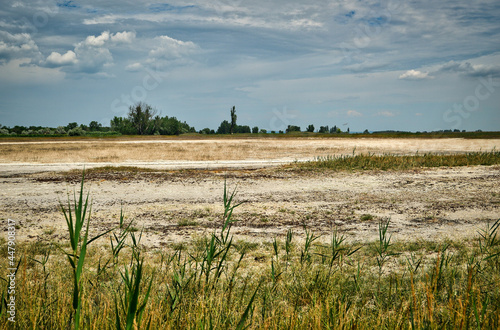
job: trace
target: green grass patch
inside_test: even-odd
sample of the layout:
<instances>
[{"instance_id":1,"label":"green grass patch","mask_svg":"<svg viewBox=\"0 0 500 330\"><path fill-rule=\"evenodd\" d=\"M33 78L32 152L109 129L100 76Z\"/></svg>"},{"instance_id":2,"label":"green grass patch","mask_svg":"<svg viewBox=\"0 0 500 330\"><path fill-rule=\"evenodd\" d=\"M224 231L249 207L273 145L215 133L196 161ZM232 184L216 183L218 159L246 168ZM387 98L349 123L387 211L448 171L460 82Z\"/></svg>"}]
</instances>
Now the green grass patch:
<instances>
[{"instance_id":1,"label":"green grass patch","mask_svg":"<svg viewBox=\"0 0 500 330\"><path fill-rule=\"evenodd\" d=\"M363 214L362 216L361 214L360 220L363 221L370 221L374 219L374 216L370 214Z\"/></svg>"},{"instance_id":2,"label":"green grass patch","mask_svg":"<svg viewBox=\"0 0 500 330\"><path fill-rule=\"evenodd\" d=\"M183 218L185 219L180 219L177 223L178 226L183 227L193 226L197 226L200 224L196 221L191 219Z\"/></svg>"},{"instance_id":3,"label":"green grass patch","mask_svg":"<svg viewBox=\"0 0 500 330\"><path fill-rule=\"evenodd\" d=\"M330 156L320 157L313 161L302 163L296 163L290 166L295 168L308 170L315 169L328 169L341 171L344 170L407 170L419 168L469 166L480 165L495 165L500 164L500 151L492 151L490 152L473 152L469 153L445 155L439 154L405 155L374 155L370 154Z\"/></svg>"}]
</instances>

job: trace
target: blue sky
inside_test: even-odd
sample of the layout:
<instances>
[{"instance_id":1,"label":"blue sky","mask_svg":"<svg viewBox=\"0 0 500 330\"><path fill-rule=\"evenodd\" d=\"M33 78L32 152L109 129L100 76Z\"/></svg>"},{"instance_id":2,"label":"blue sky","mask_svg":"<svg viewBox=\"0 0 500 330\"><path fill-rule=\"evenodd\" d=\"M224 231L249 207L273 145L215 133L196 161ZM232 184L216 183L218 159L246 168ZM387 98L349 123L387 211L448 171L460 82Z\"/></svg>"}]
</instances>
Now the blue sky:
<instances>
[{"instance_id":1,"label":"blue sky","mask_svg":"<svg viewBox=\"0 0 500 330\"><path fill-rule=\"evenodd\" d=\"M143 101L155 107L162 116L174 116L198 129L208 127L216 129L222 120L228 119L230 107L236 106L238 123L273 130L285 129L287 125L308 126L335 125L353 131L395 130L428 131L441 129L500 130L500 2L496 0L450 1L332 1L314 0L304 1L224 0L174 1L36 1L3 0L0 9L0 125L36 125L56 127L73 121L86 124L95 119L107 126L113 116L126 116L128 106Z\"/></svg>"}]
</instances>

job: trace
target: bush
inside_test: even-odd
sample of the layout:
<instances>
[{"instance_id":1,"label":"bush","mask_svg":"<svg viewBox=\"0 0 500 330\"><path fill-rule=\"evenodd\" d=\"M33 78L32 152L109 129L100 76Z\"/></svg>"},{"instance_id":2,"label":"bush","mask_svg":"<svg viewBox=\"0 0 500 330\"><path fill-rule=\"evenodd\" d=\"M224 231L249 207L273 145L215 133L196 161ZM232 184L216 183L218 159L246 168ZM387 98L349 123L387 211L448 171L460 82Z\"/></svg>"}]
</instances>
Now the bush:
<instances>
[{"instance_id":1,"label":"bush","mask_svg":"<svg viewBox=\"0 0 500 330\"><path fill-rule=\"evenodd\" d=\"M49 128L43 128L36 131L37 136L38 135L52 135L53 133L53 131Z\"/></svg>"},{"instance_id":2,"label":"bush","mask_svg":"<svg viewBox=\"0 0 500 330\"><path fill-rule=\"evenodd\" d=\"M70 129L68 132L68 136L83 136L87 133L80 127L75 127L77 128Z\"/></svg>"},{"instance_id":3,"label":"bush","mask_svg":"<svg viewBox=\"0 0 500 330\"><path fill-rule=\"evenodd\" d=\"M205 135L211 134L211 130L209 128L205 128L199 131L200 134L207 134Z\"/></svg>"},{"instance_id":4,"label":"bush","mask_svg":"<svg viewBox=\"0 0 500 330\"><path fill-rule=\"evenodd\" d=\"M65 127L62 126L58 126L55 131L55 135L56 134L62 135L67 134L67 130L66 132Z\"/></svg>"}]
</instances>

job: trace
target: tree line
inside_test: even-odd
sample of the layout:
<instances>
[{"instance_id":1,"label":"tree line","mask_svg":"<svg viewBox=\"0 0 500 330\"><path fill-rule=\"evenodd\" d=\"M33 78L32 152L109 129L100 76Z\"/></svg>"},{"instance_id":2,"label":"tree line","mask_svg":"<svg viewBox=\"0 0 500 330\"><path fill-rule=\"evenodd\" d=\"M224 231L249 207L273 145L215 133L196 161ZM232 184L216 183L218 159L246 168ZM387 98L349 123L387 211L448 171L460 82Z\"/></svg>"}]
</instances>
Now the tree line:
<instances>
[{"instance_id":1,"label":"tree line","mask_svg":"<svg viewBox=\"0 0 500 330\"><path fill-rule=\"evenodd\" d=\"M0 136L96 136L119 135L178 135L188 133L211 134L232 134L245 133L249 134L268 133L285 133L300 132L301 130L299 126L289 125L285 132L281 131L276 132L274 131L269 132L265 129L260 129L256 126L251 128L247 125L238 125L237 121L236 106L231 106L229 120L223 120L217 129L204 128L197 132L196 129L184 121L183 123L175 117L166 116L162 117L158 115L158 111L148 104L143 102L140 102L130 106L126 117L115 116L110 122L110 126L106 127L96 121L91 121L88 125L72 122L65 126L60 126L53 128L38 126L19 126L17 125L12 128L0 125ZM321 126L318 133L341 133L342 131L335 126L330 129L328 126ZM306 130L308 132L314 132L314 125L309 125Z\"/></svg>"},{"instance_id":2,"label":"tree line","mask_svg":"<svg viewBox=\"0 0 500 330\"><path fill-rule=\"evenodd\" d=\"M110 123L111 130L118 132L124 135L178 135L186 133L192 133L196 132L195 128L190 126L185 122L181 122L175 117L161 117L157 115L157 111L148 104L141 102L129 107L128 116L124 118L115 116Z\"/></svg>"},{"instance_id":3,"label":"tree line","mask_svg":"<svg viewBox=\"0 0 500 330\"><path fill-rule=\"evenodd\" d=\"M256 126L251 128L247 125L237 125L236 106L231 107L229 120L223 120L217 129L203 128L199 132L185 122L182 122L175 117L164 116L164 117L159 116L157 110L148 104L140 102L130 106L126 117L121 117L115 116L110 122L110 127L105 127L96 121L92 121L87 125L82 124L78 125L75 121L65 126L60 126L56 128L52 128L39 126L14 126L12 128L0 125L0 136L101 136L124 135L178 135L187 133L212 134L229 134L242 133L253 134L276 133L281 134L302 132L301 127L294 125L290 125L283 131L267 131ZM325 126L320 126L318 130L311 124L306 127L305 132L327 134L350 134L350 129L343 131L335 125L333 127ZM406 133L397 131L385 131L383 132L371 132L383 134ZM456 131L447 130L440 133L455 133L461 131L455 130ZM371 134L367 129L362 134Z\"/></svg>"}]
</instances>

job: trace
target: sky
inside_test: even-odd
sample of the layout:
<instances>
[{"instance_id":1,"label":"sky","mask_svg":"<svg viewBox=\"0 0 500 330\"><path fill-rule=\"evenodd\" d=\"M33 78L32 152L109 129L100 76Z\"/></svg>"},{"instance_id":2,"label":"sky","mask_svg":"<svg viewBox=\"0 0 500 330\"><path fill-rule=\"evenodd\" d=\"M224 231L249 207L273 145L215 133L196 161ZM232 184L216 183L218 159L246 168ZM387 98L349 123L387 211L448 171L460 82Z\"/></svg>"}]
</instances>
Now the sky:
<instances>
[{"instance_id":1,"label":"sky","mask_svg":"<svg viewBox=\"0 0 500 330\"><path fill-rule=\"evenodd\" d=\"M307 126L335 126L353 132L386 130L429 131L445 129L500 131L500 4L498 0L387 1L265 0L203 0L166 2L119 0L100 1L2 0L0 7L0 124L12 127L16 125L58 127L73 122L87 124L95 120L107 127L114 116L126 117L129 107L139 102L145 102L155 108L160 116L174 116L199 130L206 127L217 129L221 121L230 119L230 108L235 105L239 124L271 130L285 130L288 125Z\"/></svg>"}]
</instances>

